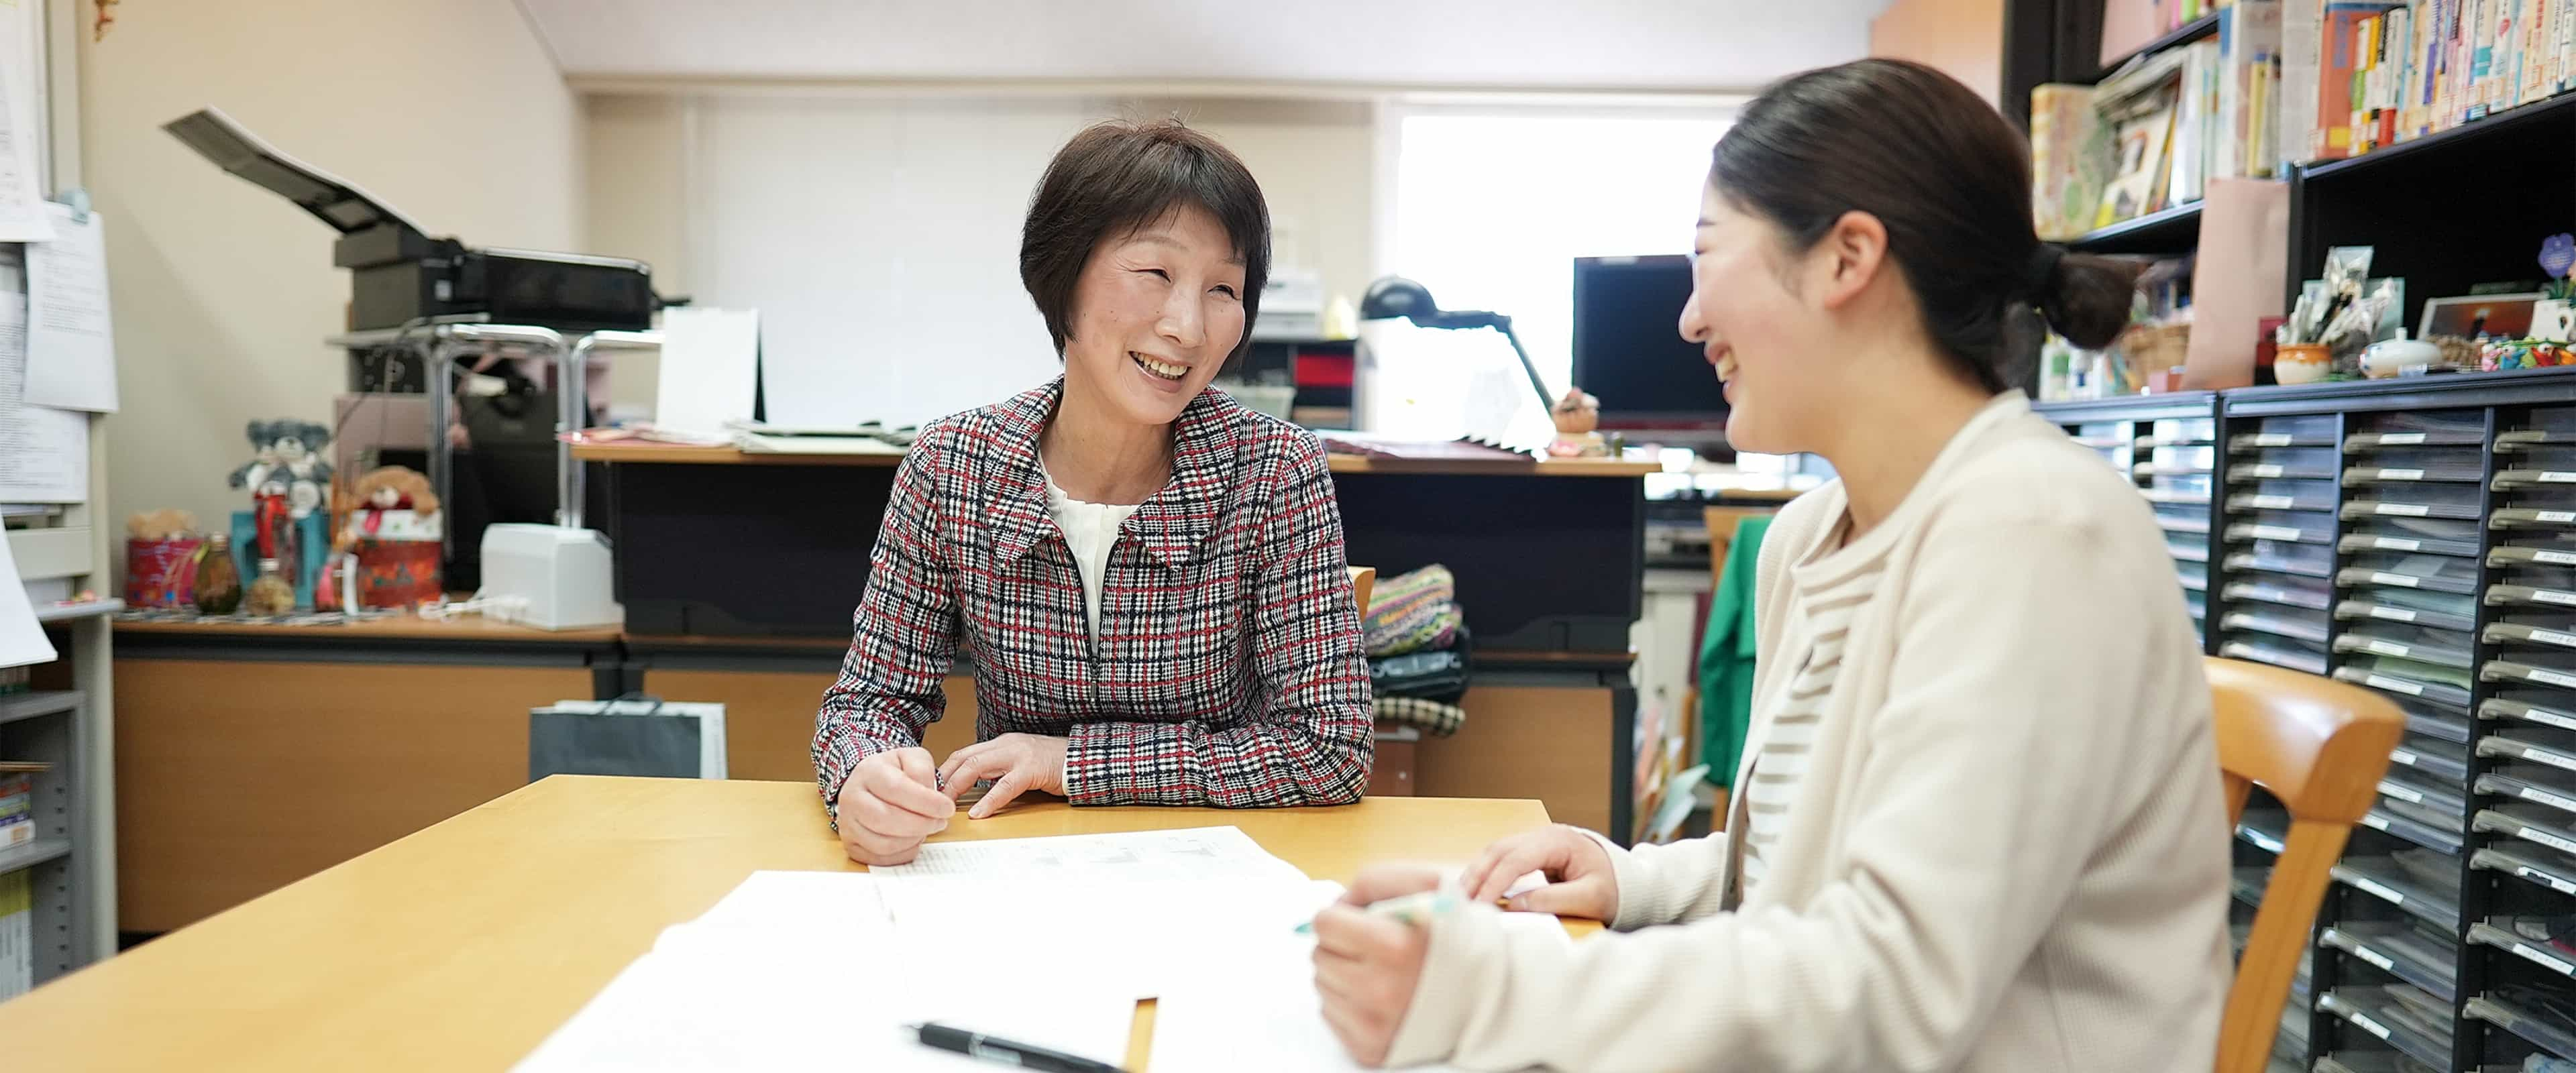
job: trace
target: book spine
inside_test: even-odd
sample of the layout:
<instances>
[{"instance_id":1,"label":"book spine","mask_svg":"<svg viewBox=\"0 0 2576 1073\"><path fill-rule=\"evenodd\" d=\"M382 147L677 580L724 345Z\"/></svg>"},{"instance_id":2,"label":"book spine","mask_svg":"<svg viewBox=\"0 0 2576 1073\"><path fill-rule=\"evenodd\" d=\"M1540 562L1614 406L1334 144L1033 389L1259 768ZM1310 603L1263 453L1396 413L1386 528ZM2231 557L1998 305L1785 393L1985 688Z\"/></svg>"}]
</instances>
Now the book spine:
<instances>
[{"instance_id":1,"label":"book spine","mask_svg":"<svg viewBox=\"0 0 2576 1073\"><path fill-rule=\"evenodd\" d=\"M2479 17L2475 29L2469 91L2464 119L2482 118L2486 113L2497 57L2496 40L2499 29L2504 20L2501 0L2479 0Z\"/></svg>"},{"instance_id":2,"label":"book spine","mask_svg":"<svg viewBox=\"0 0 2576 1073\"><path fill-rule=\"evenodd\" d=\"M2553 90L2551 63L2555 10L2554 0L2530 0L2531 24L2525 37L2521 99L2524 104L2547 98Z\"/></svg>"},{"instance_id":3,"label":"book spine","mask_svg":"<svg viewBox=\"0 0 2576 1073\"><path fill-rule=\"evenodd\" d=\"M25 869L0 875L0 1002L32 990L34 956L31 879Z\"/></svg>"},{"instance_id":4,"label":"book spine","mask_svg":"<svg viewBox=\"0 0 2576 1073\"><path fill-rule=\"evenodd\" d=\"M2564 90L2568 87L2570 46L2576 42L2576 11L2576 0L2550 0L2550 29L2548 45L2549 59L2544 78L2548 93L2553 94Z\"/></svg>"},{"instance_id":5,"label":"book spine","mask_svg":"<svg viewBox=\"0 0 2576 1073\"><path fill-rule=\"evenodd\" d=\"M2059 212L2068 177L2062 165L2066 148L2060 141L2058 110L2065 95L2059 85L2042 84L2031 90L2029 137L2032 163L2032 208L2035 227L2043 239L2067 238Z\"/></svg>"},{"instance_id":6,"label":"book spine","mask_svg":"<svg viewBox=\"0 0 2576 1073\"><path fill-rule=\"evenodd\" d=\"M2347 151L2356 155L2368 151L2372 125L2370 117L2370 88L2376 63L2375 42L2382 19L2375 15L2358 19L2353 28L2353 70L2349 92L2351 103L2348 120Z\"/></svg>"},{"instance_id":7,"label":"book spine","mask_svg":"<svg viewBox=\"0 0 2576 1073\"><path fill-rule=\"evenodd\" d=\"M2280 76L2275 88L2275 143L2281 175L2296 163L2317 159L2323 144L2318 126L2323 62L2321 30L2324 14L2315 0L2289 0L2281 10Z\"/></svg>"},{"instance_id":8,"label":"book spine","mask_svg":"<svg viewBox=\"0 0 2576 1073\"><path fill-rule=\"evenodd\" d=\"M2205 41L2200 44L2201 53L2200 74L2203 84L2201 126L2201 171L2194 198L2205 196L2209 178L2217 173L2223 146L2232 146L2236 140L2219 111L2225 68L2217 41ZM2213 8L2223 18L2227 17L2225 10Z\"/></svg>"}]
</instances>

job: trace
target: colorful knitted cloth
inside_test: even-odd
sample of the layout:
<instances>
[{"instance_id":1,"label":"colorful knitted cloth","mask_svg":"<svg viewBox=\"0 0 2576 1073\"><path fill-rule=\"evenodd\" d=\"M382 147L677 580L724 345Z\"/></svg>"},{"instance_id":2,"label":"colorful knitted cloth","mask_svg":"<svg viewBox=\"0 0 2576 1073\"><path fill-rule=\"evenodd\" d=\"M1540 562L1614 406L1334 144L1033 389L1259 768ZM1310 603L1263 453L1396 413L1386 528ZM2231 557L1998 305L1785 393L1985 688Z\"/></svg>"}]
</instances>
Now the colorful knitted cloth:
<instances>
[{"instance_id":1,"label":"colorful knitted cloth","mask_svg":"<svg viewBox=\"0 0 2576 1073\"><path fill-rule=\"evenodd\" d=\"M1447 567L1435 564L1389 579L1381 579L1375 585L1364 627L1365 650L1370 657L1383 657L1449 647L1461 622L1453 576Z\"/></svg>"},{"instance_id":2,"label":"colorful knitted cloth","mask_svg":"<svg viewBox=\"0 0 2576 1073\"><path fill-rule=\"evenodd\" d=\"M1466 714L1459 706L1417 698L1380 696L1374 700L1374 717L1379 722L1415 727L1427 734L1444 737L1452 734L1463 724Z\"/></svg>"}]
</instances>

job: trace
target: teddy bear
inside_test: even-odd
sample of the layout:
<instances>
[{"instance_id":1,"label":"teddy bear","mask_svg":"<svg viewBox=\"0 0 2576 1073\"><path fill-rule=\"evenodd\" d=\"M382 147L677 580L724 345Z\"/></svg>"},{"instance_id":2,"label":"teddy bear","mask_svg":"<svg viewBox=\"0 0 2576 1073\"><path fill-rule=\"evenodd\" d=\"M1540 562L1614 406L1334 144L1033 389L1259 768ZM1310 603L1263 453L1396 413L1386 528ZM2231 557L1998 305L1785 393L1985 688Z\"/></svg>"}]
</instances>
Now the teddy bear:
<instances>
[{"instance_id":1,"label":"teddy bear","mask_svg":"<svg viewBox=\"0 0 2576 1073\"><path fill-rule=\"evenodd\" d=\"M425 521L438 513L441 503L426 477L416 471L400 466L386 466L368 472L358 480L349 495L350 512L343 542L348 543L362 537L375 535L381 530L386 511L407 510Z\"/></svg>"}]
</instances>

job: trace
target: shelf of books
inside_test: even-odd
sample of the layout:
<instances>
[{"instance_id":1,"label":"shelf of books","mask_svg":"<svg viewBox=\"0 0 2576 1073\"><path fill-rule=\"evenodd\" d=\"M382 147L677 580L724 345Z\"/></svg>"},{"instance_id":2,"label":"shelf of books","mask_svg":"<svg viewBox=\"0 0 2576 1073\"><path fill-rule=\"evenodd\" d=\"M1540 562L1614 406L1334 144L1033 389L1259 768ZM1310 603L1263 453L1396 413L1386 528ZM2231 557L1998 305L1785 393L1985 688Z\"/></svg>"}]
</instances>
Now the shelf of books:
<instances>
[{"instance_id":1,"label":"shelf of books","mask_svg":"<svg viewBox=\"0 0 2576 1073\"><path fill-rule=\"evenodd\" d=\"M2213 177L2288 178L2294 169L2327 176L2363 158L2546 104L2576 85L2576 5L2557 0L2235 0L2149 43L2089 84L2051 83L2033 88L2030 103L2036 221L2043 237L2089 249L2116 241L2120 225L2192 204ZM2102 252L2179 252L2191 246L2166 243L2169 249Z\"/></svg>"},{"instance_id":2,"label":"shelf of books","mask_svg":"<svg viewBox=\"0 0 2576 1073\"><path fill-rule=\"evenodd\" d=\"M92 924L77 865L101 849L88 821L87 799L78 785L90 734L79 691L22 691L0 695L0 1000L4 1000L87 963Z\"/></svg>"}]
</instances>

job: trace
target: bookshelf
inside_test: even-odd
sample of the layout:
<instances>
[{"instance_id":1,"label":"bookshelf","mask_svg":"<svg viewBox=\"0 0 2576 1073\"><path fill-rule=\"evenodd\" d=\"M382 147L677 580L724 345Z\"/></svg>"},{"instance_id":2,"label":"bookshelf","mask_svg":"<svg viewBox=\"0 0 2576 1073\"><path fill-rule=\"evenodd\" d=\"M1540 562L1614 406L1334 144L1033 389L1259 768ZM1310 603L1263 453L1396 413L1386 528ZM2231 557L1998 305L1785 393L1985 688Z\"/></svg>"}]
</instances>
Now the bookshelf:
<instances>
[{"instance_id":1,"label":"bookshelf","mask_svg":"<svg viewBox=\"0 0 2576 1073\"><path fill-rule=\"evenodd\" d=\"M2192 252L2197 247L2202 203L2194 201L2097 229L2063 244L2070 251L2093 254L2114 255L2121 254L2166 255Z\"/></svg>"},{"instance_id":2,"label":"bookshelf","mask_svg":"<svg viewBox=\"0 0 2576 1073\"><path fill-rule=\"evenodd\" d=\"M2303 280L2318 275L2329 247L2366 244L2375 247L2371 276L2404 278L2404 322L2413 331L2427 298L2461 296L2479 284L2539 278L2537 255L2541 237L2576 229L2576 95L2561 96L2347 159L2311 163L2297 168L2291 178L2291 233L2285 294L2294 297Z\"/></svg>"},{"instance_id":3,"label":"bookshelf","mask_svg":"<svg viewBox=\"0 0 2576 1073\"><path fill-rule=\"evenodd\" d=\"M2154 39L2137 49L2099 67L2093 80L2107 76L2138 57L2153 54L2215 36L2219 31L2220 13L2213 12L2191 21Z\"/></svg>"}]
</instances>

